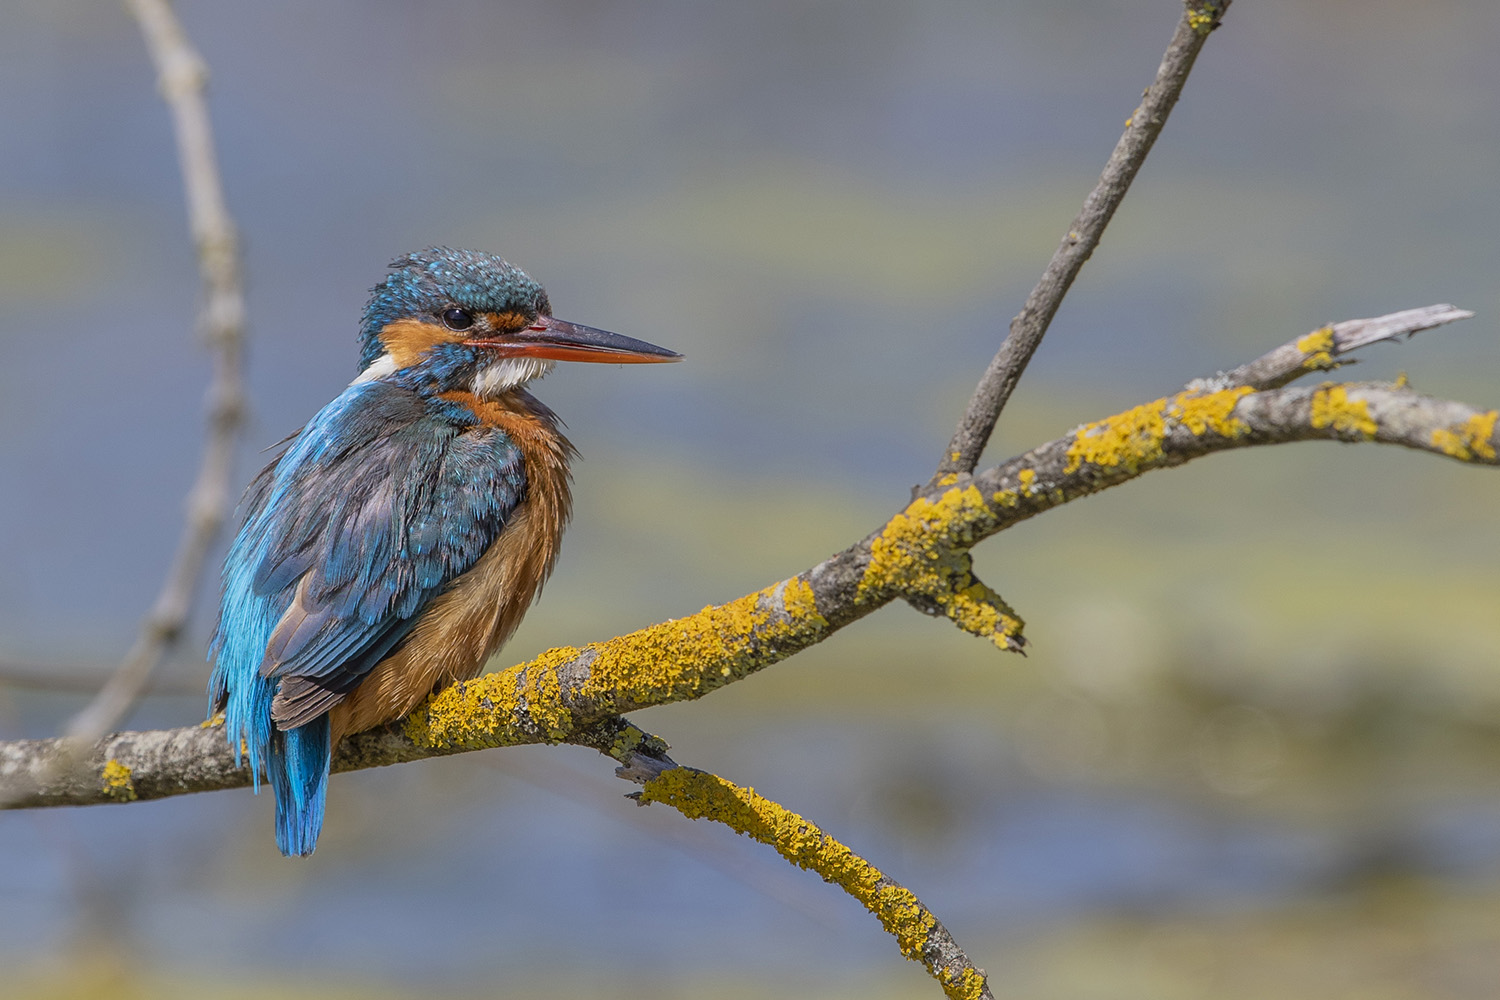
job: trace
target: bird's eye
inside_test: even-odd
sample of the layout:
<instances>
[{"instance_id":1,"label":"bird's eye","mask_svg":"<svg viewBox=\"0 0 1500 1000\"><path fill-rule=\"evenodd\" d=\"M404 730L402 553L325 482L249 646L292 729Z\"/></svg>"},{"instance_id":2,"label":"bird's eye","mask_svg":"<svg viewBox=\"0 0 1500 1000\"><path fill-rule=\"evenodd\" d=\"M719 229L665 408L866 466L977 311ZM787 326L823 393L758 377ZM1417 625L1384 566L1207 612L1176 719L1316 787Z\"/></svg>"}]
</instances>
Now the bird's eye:
<instances>
[{"instance_id":1,"label":"bird's eye","mask_svg":"<svg viewBox=\"0 0 1500 1000\"><path fill-rule=\"evenodd\" d=\"M442 320L449 329L457 331L466 330L472 327L474 323L474 317L469 311L458 308L451 308L442 313Z\"/></svg>"}]
</instances>

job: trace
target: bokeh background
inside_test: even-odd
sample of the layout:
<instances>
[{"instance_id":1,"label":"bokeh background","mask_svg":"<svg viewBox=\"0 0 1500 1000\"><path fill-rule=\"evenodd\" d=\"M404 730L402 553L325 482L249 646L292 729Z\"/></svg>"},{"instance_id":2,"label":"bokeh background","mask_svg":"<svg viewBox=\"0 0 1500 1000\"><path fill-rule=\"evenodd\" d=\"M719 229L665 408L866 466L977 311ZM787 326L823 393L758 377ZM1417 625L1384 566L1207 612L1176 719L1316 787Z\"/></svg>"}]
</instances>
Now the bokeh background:
<instances>
[{"instance_id":1,"label":"bokeh background","mask_svg":"<svg viewBox=\"0 0 1500 1000\"><path fill-rule=\"evenodd\" d=\"M1151 77L1180 7L1170 0L766 2L387 0L234 4L183 0L179 13L208 63L225 185L247 252L253 417L240 477L352 378L356 320L367 291L396 254L436 242L499 251L546 282L559 315L677 347L689 362L665 368L574 367L540 385L578 443L577 514L557 575L502 660L611 635L733 597L804 568L876 527L929 474L968 394ZM1390 449L1312 444L1213 457L1057 511L980 546L979 570L1028 617L1032 655L1013 658L899 606L704 702L640 713L687 761L758 789L821 823L920 893L991 976L997 995L1034 998L1491 997L1500 977L1500 484L1492 473ZM338 777L319 854L299 863L275 854L268 799L242 790L139 805L0 815L0 993L7 997L935 996L936 988L851 899L728 831L629 803L607 760L576 748L523 748ZM1492 406L1500 401L1499 6L1444 0L1242 0L1207 48L1162 141L1032 365L988 454L995 460L1334 321L1451 300L1480 317L1370 354L1358 377L1409 375L1419 389ZM166 567L201 442L207 362L193 332L196 284L171 133L136 26L110 1L10 0L0 12L0 654L0 737L50 735L83 698L27 681L87 682L124 651ZM201 719L212 578L192 637L130 725L173 727Z\"/></svg>"}]
</instances>

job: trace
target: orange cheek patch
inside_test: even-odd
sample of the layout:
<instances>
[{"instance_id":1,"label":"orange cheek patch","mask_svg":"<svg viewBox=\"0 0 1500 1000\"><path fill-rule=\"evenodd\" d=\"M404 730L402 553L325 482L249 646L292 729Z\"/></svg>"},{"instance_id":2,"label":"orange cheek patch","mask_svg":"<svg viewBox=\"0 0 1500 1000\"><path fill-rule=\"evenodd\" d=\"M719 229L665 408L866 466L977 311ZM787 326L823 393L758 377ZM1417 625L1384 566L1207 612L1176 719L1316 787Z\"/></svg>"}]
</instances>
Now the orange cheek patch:
<instances>
[{"instance_id":1,"label":"orange cheek patch","mask_svg":"<svg viewBox=\"0 0 1500 1000\"><path fill-rule=\"evenodd\" d=\"M466 339L463 333L452 331L436 323L410 319L401 319L386 325L379 334L379 339L398 369L403 369L417 363L426 352L439 343L458 342Z\"/></svg>"},{"instance_id":2,"label":"orange cheek patch","mask_svg":"<svg viewBox=\"0 0 1500 1000\"><path fill-rule=\"evenodd\" d=\"M499 332L514 332L530 326L533 322L532 318L525 314L517 312L492 312L485 314L492 330Z\"/></svg>"}]
</instances>

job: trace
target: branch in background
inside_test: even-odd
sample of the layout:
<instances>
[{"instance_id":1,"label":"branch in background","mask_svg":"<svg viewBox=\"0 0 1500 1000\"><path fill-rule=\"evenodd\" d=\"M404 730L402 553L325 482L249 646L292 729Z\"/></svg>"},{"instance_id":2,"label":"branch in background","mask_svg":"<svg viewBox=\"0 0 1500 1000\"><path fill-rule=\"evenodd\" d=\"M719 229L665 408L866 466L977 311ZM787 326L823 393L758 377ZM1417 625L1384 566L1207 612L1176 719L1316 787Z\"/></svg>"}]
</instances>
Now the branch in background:
<instances>
[{"instance_id":1,"label":"branch in background","mask_svg":"<svg viewBox=\"0 0 1500 1000\"><path fill-rule=\"evenodd\" d=\"M966 569L969 549L983 539L1052 508L1213 452L1311 439L1398 444L1478 465L1500 466L1497 413L1421 395L1400 384L1327 384L1257 391L1245 384L1210 390L1195 386L1088 425L977 475L955 477L923 492L875 533L804 573L732 602L583 648L559 647L523 664L446 688L396 726L350 736L335 753L334 770L353 770L506 745L573 741L596 724L637 709L698 698L794 654L898 597L949 602L956 623L1007 647L1018 625ZM60 775L50 762L63 753L60 740L0 741L0 788L8 808L89 804L242 786L250 782L218 729L194 727L176 730L115 734L94 745L85 767ZM1303 364L1296 375L1317 369Z\"/></svg>"},{"instance_id":2,"label":"branch in background","mask_svg":"<svg viewBox=\"0 0 1500 1000\"><path fill-rule=\"evenodd\" d=\"M787 862L819 874L826 882L836 884L878 918L908 960L921 962L951 1000L994 1000L983 971L977 969L935 915L912 893L816 825L749 788L738 786L713 774L676 764L666 754L667 744L622 719L607 720L570 741L592 747L622 763L618 776L644 786L634 797L640 804L659 803L669 805L691 819L710 818L775 849Z\"/></svg>"},{"instance_id":3,"label":"branch in background","mask_svg":"<svg viewBox=\"0 0 1500 1000\"><path fill-rule=\"evenodd\" d=\"M111 669L75 668L60 669L55 663L49 665L0 661L0 689L9 688L68 694L97 694L113 674ZM201 676L188 677L188 667L184 663L178 671L178 676L164 678L159 668L143 689L142 694L172 696L205 696L205 687Z\"/></svg>"},{"instance_id":4,"label":"branch in background","mask_svg":"<svg viewBox=\"0 0 1500 1000\"><path fill-rule=\"evenodd\" d=\"M204 297L199 320L201 332L213 353L213 374L207 397L207 436L199 472L187 499L186 522L164 584L131 649L96 697L67 724L66 736L90 744L123 720L148 685L152 673L184 630L207 555L232 505L231 479L235 446L245 410L241 371L245 312L235 229L224 202L205 96L207 69L165 0L128 0L127 5L139 22L158 74L159 87L173 117L191 231L196 245Z\"/></svg>"},{"instance_id":5,"label":"branch in background","mask_svg":"<svg viewBox=\"0 0 1500 1000\"><path fill-rule=\"evenodd\" d=\"M1157 74L1126 126L1100 177L1019 314L1012 321L1008 335L975 390L930 485L947 476L973 472L999 416L1081 268L1098 245L1104 231L1165 124L1208 35L1218 24L1233 0L1188 0Z\"/></svg>"}]
</instances>

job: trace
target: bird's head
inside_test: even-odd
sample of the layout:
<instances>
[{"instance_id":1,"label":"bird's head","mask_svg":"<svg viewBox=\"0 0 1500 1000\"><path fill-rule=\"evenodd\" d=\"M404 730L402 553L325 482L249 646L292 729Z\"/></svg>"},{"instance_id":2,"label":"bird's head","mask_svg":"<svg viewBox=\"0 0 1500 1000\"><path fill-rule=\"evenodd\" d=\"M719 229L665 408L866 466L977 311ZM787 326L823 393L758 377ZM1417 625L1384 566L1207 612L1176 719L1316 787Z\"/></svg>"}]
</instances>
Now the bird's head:
<instances>
[{"instance_id":1,"label":"bird's head","mask_svg":"<svg viewBox=\"0 0 1500 1000\"><path fill-rule=\"evenodd\" d=\"M558 360L615 363L678 362L682 355L639 340L554 319L545 290L524 272L495 255L436 246L395 260L390 276L372 290L361 328L360 380L382 378L404 372L419 373L449 389L465 389L489 398L547 373Z\"/></svg>"}]
</instances>

